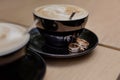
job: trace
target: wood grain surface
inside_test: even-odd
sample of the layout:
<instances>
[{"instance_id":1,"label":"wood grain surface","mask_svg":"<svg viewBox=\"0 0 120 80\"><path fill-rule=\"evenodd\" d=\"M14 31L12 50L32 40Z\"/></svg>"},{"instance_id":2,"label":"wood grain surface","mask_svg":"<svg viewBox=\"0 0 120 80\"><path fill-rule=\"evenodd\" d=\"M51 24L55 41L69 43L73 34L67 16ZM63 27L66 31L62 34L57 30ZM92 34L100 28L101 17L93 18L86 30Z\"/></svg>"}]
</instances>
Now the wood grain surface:
<instances>
[{"instance_id":1,"label":"wood grain surface","mask_svg":"<svg viewBox=\"0 0 120 80\"><path fill-rule=\"evenodd\" d=\"M48 4L71 4L79 6L89 11L89 18L86 27L87 28L91 30L97 34L99 38L99 42L101 46L98 46L94 51L92 54L77 58L69 59L58 60L50 59L45 59L47 63L47 70L46 75L44 80L116 80L120 72L120 27L120 0L74 0L76 1L70 0L49 0L51 1L45 0L0 0L0 19L10 21L28 26L33 22L33 17L32 12L35 7Z\"/></svg>"}]
</instances>

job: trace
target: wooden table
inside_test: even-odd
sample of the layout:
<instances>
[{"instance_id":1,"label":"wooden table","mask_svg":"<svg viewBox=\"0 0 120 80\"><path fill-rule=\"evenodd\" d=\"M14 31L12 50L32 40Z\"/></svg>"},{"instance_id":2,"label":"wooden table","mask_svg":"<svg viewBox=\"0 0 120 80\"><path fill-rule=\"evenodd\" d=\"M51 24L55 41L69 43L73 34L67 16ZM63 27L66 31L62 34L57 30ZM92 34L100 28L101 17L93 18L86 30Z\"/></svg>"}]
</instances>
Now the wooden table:
<instances>
[{"instance_id":1,"label":"wooden table","mask_svg":"<svg viewBox=\"0 0 120 80\"><path fill-rule=\"evenodd\" d=\"M3 19L9 21L15 22L21 24L28 25L26 26L30 25L33 21L32 13L33 9L39 6L47 4L55 4L59 3L66 4L72 4L80 6L88 10L90 14L88 22L86 26L86 27L97 34L99 38L99 44L96 48L92 54L86 56L70 59L56 59L58 60L52 59L45 59L47 63L47 71L44 80L116 80L116 79L120 72L120 4L119 6L120 2L119 0L77 0L74 1L70 0L52 0L48 1L42 0L0 0L0 19Z\"/></svg>"}]
</instances>

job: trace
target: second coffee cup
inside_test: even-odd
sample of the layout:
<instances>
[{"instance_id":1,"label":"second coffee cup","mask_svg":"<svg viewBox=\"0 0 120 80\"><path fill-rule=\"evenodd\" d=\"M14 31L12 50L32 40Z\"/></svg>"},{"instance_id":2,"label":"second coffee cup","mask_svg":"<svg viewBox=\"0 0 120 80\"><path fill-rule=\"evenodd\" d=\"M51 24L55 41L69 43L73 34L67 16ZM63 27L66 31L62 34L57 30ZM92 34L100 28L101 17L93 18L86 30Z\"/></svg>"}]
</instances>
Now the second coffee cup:
<instances>
[{"instance_id":1,"label":"second coffee cup","mask_svg":"<svg viewBox=\"0 0 120 80\"><path fill-rule=\"evenodd\" d=\"M33 16L34 14L34 20L38 20L38 23L36 24L42 36L45 40L45 43L48 45L58 47L64 47L68 46L69 43L73 41L74 41L75 38L79 36L84 29L85 26L88 19L88 12L82 8L81 8L77 6L65 4L50 4L52 5L47 5L38 7L34 9Z\"/></svg>"}]
</instances>

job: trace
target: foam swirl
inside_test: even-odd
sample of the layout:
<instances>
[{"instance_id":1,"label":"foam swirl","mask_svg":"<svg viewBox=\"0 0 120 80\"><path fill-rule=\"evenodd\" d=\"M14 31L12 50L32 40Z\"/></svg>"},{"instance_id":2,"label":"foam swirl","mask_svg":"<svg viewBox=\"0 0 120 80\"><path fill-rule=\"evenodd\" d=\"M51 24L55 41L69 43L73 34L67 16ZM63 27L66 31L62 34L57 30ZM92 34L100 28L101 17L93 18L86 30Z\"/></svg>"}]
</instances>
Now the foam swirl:
<instances>
[{"instance_id":1,"label":"foam swirl","mask_svg":"<svg viewBox=\"0 0 120 80\"><path fill-rule=\"evenodd\" d=\"M0 25L0 55L3 55L16 50L26 44L26 43L29 39L29 34L24 34L24 33L26 29L21 26L16 24L8 23L1 22Z\"/></svg>"},{"instance_id":2,"label":"foam swirl","mask_svg":"<svg viewBox=\"0 0 120 80\"><path fill-rule=\"evenodd\" d=\"M74 12L76 12L75 16L72 18L72 20L79 19L86 17L88 14L89 13L85 10L77 6L69 5L64 5L60 4L62 5L48 5L36 8L34 12L37 16L43 17L48 19L61 20L69 20L70 15Z\"/></svg>"}]
</instances>

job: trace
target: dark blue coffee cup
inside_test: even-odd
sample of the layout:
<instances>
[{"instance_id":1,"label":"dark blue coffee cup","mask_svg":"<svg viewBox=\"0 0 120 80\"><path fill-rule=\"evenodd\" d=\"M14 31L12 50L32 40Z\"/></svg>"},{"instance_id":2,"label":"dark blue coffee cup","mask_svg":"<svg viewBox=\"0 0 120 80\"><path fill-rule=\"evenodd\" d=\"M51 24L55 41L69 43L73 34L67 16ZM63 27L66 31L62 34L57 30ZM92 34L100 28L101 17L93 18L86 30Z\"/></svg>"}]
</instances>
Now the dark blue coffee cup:
<instances>
[{"instance_id":1,"label":"dark blue coffee cup","mask_svg":"<svg viewBox=\"0 0 120 80\"><path fill-rule=\"evenodd\" d=\"M56 47L63 47L68 46L69 43L73 41L74 41L74 39L80 35L84 29L87 21L88 19L88 13L85 13L84 16L81 17L76 19L72 19L64 20L64 16L62 21L62 19L57 19L57 18L55 19L44 17L40 15L38 15L35 11L33 12L34 20L38 20L38 23L36 24L38 28L40 33L41 33L41 36L45 39L45 43L48 45ZM84 11L88 12L85 10L84 10Z\"/></svg>"}]
</instances>

